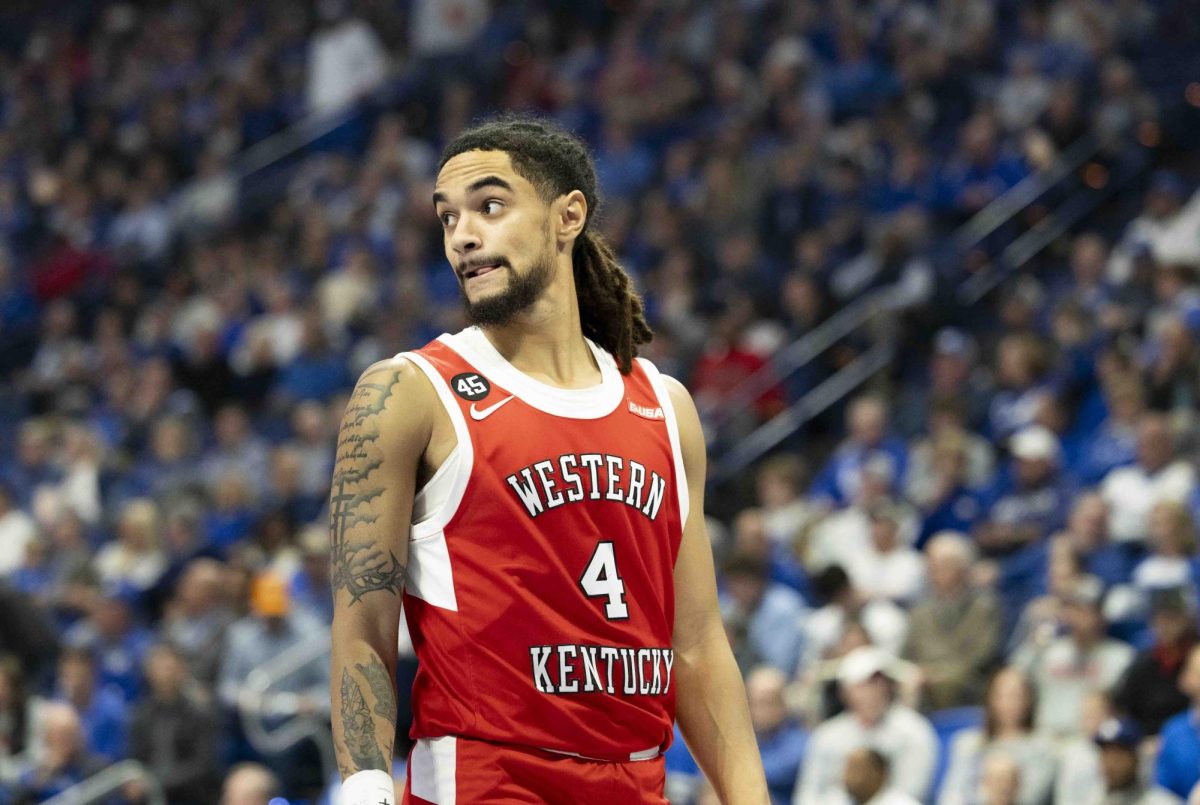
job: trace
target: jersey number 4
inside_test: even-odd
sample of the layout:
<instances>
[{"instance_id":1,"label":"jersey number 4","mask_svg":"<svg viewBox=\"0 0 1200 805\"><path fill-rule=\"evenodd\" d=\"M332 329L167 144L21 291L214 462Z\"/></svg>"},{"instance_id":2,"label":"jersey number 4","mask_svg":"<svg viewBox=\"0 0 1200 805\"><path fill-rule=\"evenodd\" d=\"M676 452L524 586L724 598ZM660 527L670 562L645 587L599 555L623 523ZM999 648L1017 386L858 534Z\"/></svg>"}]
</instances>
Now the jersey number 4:
<instances>
[{"instance_id":1,"label":"jersey number 4","mask_svg":"<svg viewBox=\"0 0 1200 805\"><path fill-rule=\"evenodd\" d=\"M579 582L586 596L590 598L601 597L606 598L605 612L608 620L626 620L630 616L625 599L625 585L618 572L613 544L610 540L597 543L596 549L588 563Z\"/></svg>"}]
</instances>

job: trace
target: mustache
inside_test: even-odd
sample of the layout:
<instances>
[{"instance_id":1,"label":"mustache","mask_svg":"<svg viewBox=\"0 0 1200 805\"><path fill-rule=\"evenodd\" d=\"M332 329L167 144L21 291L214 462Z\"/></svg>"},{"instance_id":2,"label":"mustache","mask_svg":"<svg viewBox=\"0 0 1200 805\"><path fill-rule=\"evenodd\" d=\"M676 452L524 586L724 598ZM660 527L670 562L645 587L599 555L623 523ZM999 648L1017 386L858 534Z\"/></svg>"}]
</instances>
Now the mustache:
<instances>
[{"instance_id":1,"label":"mustache","mask_svg":"<svg viewBox=\"0 0 1200 805\"><path fill-rule=\"evenodd\" d=\"M512 267L506 258L497 256L485 256L483 257L474 257L459 262L456 267L459 278L464 278L467 273L480 267L494 265L500 267Z\"/></svg>"}]
</instances>

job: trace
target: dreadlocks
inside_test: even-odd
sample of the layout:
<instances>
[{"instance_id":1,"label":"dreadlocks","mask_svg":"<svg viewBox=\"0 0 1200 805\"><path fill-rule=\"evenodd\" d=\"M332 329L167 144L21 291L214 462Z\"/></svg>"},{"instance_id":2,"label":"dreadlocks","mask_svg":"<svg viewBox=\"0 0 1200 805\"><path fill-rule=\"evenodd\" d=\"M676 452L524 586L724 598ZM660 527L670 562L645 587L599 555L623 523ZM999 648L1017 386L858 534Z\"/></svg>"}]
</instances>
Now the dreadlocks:
<instances>
[{"instance_id":1,"label":"dreadlocks","mask_svg":"<svg viewBox=\"0 0 1200 805\"><path fill-rule=\"evenodd\" d=\"M573 269L583 334L613 355L621 372L629 374L638 345L649 342L653 335L644 315L643 303L627 273L620 266L612 249L600 234L587 228L600 206L594 166L586 147L578 138L553 124L536 118L511 115L497 118L465 131L445 148L438 169L455 156L468 151L501 151L508 154L515 171L535 187L544 200L549 201L577 189L584 194L590 215L572 250Z\"/></svg>"}]
</instances>

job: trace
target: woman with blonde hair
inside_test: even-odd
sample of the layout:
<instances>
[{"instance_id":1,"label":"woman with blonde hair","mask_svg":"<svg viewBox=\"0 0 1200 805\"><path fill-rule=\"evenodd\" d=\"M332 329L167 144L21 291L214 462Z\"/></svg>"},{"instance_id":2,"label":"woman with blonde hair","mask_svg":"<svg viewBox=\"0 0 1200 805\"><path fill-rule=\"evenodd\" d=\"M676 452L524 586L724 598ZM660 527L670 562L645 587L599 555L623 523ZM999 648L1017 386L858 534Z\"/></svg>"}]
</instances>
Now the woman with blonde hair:
<instances>
[{"instance_id":1,"label":"woman with blonde hair","mask_svg":"<svg viewBox=\"0 0 1200 805\"><path fill-rule=\"evenodd\" d=\"M1147 526L1148 542L1151 552L1133 571L1133 584L1138 590L1144 592L1155 588L1187 586L1194 586L1197 543L1196 524L1187 507L1181 503L1169 500L1162 500L1151 509Z\"/></svg>"},{"instance_id":2,"label":"woman with blonde hair","mask_svg":"<svg viewBox=\"0 0 1200 805\"><path fill-rule=\"evenodd\" d=\"M95 569L102 583L129 587L139 591L146 590L154 585L166 570L167 560L160 544L159 526L160 520L158 508L152 500L145 498L136 498L125 503L118 516L116 528L116 539L102 547L95 560Z\"/></svg>"}]
</instances>

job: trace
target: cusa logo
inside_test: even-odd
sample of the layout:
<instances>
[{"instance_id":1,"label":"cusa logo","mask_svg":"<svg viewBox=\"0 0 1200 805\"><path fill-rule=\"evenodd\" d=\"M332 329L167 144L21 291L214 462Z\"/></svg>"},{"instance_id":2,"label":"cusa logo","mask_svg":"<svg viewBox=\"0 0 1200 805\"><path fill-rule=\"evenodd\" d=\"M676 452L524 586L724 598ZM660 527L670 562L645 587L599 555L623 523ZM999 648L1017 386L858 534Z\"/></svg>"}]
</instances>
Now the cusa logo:
<instances>
[{"instance_id":1,"label":"cusa logo","mask_svg":"<svg viewBox=\"0 0 1200 805\"><path fill-rule=\"evenodd\" d=\"M660 407L656 407L652 408L639 405L630 400L628 403L630 412L636 415L652 420L661 420L665 418L664 410Z\"/></svg>"}]
</instances>

